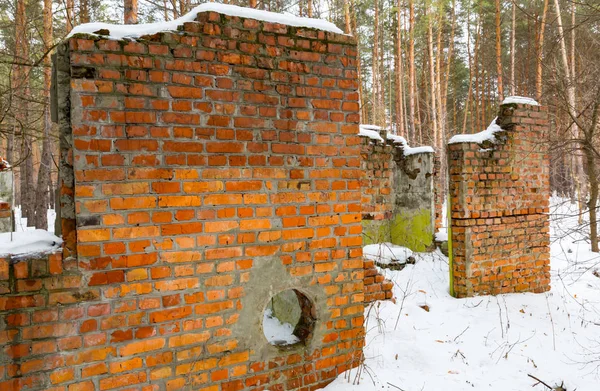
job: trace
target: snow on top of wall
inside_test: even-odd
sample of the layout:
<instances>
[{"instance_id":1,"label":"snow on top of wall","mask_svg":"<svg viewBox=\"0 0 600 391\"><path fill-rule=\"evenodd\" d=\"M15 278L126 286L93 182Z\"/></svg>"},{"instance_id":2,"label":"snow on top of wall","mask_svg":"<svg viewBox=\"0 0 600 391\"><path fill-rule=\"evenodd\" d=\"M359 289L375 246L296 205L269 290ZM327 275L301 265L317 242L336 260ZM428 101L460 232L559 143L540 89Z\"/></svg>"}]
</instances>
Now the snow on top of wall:
<instances>
[{"instance_id":1,"label":"snow on top of wall","mask_svg":"<svg viewBox=\"0 0 600 391\"><path fill-rule=\"evenodd\" d=\"M374 125L370 125L366 124L367 125L360 125L359 128L359 136L363 136L368 137L373 140L384 142L383 138L381 137L379 132L382 128L378 126Z\"/></svg>"},{"instance_id":2,"label":"snow on top of wall","mask_svg":"<svg viewBox=\"0 0 600 391\"><path fill-rule=\"evenodd\" d=\"M51 252L59 248L62 243L62 240L46 230L35 229L37 230L23 232L1 233L0 236L0 255L17 255L21 256L29 254L38 254Z\"/></svg>"},{"instance_id":3,"label":"snow on top of wall","mask_svg":"<svg viewBox=\"0 0 600 391\"><path fill-rule=\"evenodd\" d=\"M536 106L539 106L539 103L535 100L531 98L526 97L514 96L508 96L510 97L506 97L502 103L503 104L514 104L512 103L520 104L524 104Z\"/></svg>"},{"instance_id":4,"label":"snow on top of wall","mask_svg":"<svg viewBox=\"0 0 600 391\"><path fill-rule=\"evenodd\" d=\"M423 153L434 153L434 149L430 146L410 147L404 137L395 135L387 132L387 139L392 140L395 144L399 144L402 146L404 155L406 156Z\"/></svg>"},{"instance_id":5,"label":"snow on top of wall","mask_svg":"<svg viewBox=\"0 0 600 391\"><path fill-rule=\"evenodd\" d=\"M109 31L109 38L113 39L136 38L146 35L150 35L166 31L176 31L178 27L186 22L194 22L198 13L211 11L227 15L253 19L262 21L282 24L290 26L313 28L334 33L343 34L343 31L333 24L325 20L301 17L297 17L290 14L283 14L225 4L211 3L204 3L194 8L188 13L179 18L171 21L132 25L118 25L98 22L83 24L75 27L70 33L67 38L75 34L82 33L94 34L98 31L104 29Z\"/></svg>"},{"instance_id":6,"label":"snow on top of wall","mask_svg":"<svg viewBox=\"0 0 600 391\"><path fill-rule=\"evenodd\" d=\"M391 141L396 144L400 144L403 150L403 154L406 156L423 153L434 153L434 149L429 146L414 147L410 147L404 137L399 136L386 132L386 139ZM384 128L374 125L364 124L359 126L359 136L369 137L370 139L382 142L385 140L381 137L380 132Z\"/></svg>"},{"instance_id":7,"label":"snow on top of wall","mask_svg":"<svg viewBox=\"0 0 600 391\"><path fill-rule=\"evenodd\" d=\"M497 116L490 124L487 129L477 133L473 134L461 134L453 136L448 142L449 144L462 143L471 143L471 142L480 144L486 141L495 142L495 133L503 130L496 122Z\"/></svg>"}]
</instances>

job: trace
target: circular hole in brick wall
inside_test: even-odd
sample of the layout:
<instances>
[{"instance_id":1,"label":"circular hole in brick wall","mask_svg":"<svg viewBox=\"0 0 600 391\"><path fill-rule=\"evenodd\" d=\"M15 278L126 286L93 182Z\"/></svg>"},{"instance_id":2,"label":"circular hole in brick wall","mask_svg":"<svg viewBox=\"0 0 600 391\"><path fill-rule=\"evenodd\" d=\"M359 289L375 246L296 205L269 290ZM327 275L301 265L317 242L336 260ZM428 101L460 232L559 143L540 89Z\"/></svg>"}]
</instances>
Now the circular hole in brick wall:
<instances>
[{"instance_id":1,"label":"circular hole in brick wall","mask_svg":"<svg viewBox=\"0 0 600 391\"><path fill-rule=\"evenodd\" d=\"M312 334L316 318L316 311L314 306L308 297L301 292L295 289L289 289L281 292L271 298L267 304L263 317L263 333L270 344L281 347L288 347L305 342Z\"/></svg>"}]
</instances>

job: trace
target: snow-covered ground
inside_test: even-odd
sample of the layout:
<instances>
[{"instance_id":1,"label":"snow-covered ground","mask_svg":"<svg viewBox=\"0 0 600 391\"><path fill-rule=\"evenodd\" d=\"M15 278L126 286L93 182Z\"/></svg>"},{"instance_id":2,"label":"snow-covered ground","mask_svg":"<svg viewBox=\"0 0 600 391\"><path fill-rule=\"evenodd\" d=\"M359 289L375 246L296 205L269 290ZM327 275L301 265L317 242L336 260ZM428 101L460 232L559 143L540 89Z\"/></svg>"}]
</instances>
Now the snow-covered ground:
<instances>
[{"instance_id":1,"label":"snow-covered ground","mask_svg":"<svg viewBox=\"0 0 600 391\"><path fill-rule=\"evenodd\" d=\"M14 208L15 222L15 232L9 233L0 233L0 255L8 254L19 255L48 252L56 249L61 245L62 240L54 235L54 224L56 217L55 211L51 209L48 210L48 230L41 230L27 226L27 218L21 217L21 208Z\"/></svg>"},{"instance_id":2,"label":"snow-covered ground","mask_svg":"<svg viewBox=\"0 0 600 391\"><path fill-rule=\"evenodd\" d=\"M15 224L15 232L23 232L32 231L36 229L33 227L27 227L27 218L21 216L21 208L19 207L14 208ZM48 209L47 213L48 227L47 232L54 233L55 229L55 225L56 213L54 209Z\"/></svg>"},{"instance_id":3,"label":"snow-covered ground","mask_svg":"<svg viewBox=\"0 0 600 391\"><path fill-rule=\"evenodd\" d=\"M401 271L385 271L386 276L395 283L396 302L378 302L366 311L366 341L364 366L342 374L325 390L403 390L407 391L490 390L507 391L548 390L528 375L533 375L553 387L563 384L567 391L600 391L600 254L589 252L589 245L575 229L577 225L576 206L554 199L552 214L552 290L545 294L515 294L456 299L449 295L448 259L440 253L415 254L416 265L408 265Z\"/></svg>"},{"instance_id":4,"label":"snow-covered ground","mask_svg":"<svg viewBox=\"0 0 600 391\"><path fill-rule=\"evenodd\" d=\"M396 262L402 264L406 263L409 258L413 256L413 252L409 249L405 247L395 245L391 243L381 243L368 245L363 247L363 258L375 261L381 264L388 264L392 262Z\"/></svg>"},{"instance_id":5,"label":"snow-covered ground","mask_svg":"<svg viewBox=\"0 0 600 391\"><path fill-rule=\"evenodd\" d=\"M275 316L274 316L271 309L266 309L263 316L263 331L265 336L269 343L280 346L289 345L299 342L299 338L293 334L295 328L289 323L282 322Z\"/></svg>"}]
</instances>

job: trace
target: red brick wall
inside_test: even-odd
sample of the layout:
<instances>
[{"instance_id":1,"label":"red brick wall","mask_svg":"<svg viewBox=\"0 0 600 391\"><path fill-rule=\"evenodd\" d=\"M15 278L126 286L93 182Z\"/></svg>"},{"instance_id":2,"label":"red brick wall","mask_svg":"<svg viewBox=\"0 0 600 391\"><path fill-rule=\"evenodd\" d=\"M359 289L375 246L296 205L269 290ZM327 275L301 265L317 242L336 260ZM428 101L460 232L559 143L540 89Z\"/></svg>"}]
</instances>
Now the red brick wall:
<instances>
[{"instance_id":1,"label":"red brick wall","mask_svg":"<svg viewBox=\"0 0 600 391\"><path fill-rule=\"evenodd\" d=\"M394 163L394 155L398 153L396 147L390 144L374 141L367 137L363 137L363 142L361 148L361 158L362 168L365 173L361 180L362 194L361 200L363 217L364 220L380 220L391 219L394 209L394 194L393 190L394 182L394 173L393 171L396 167ZM381 135L385 137L385 133Z\"/></svg>"},{"instance_id":2,"label":"red brick wall","mask_svg":"<svg viewBox=\"0 0 600 391\"><path fill-rule=\"evenodd\" d=\"M384 278L386 277L378 271L373 260L364 260L364 281L365 303L370 303L379 300L388 300L393 298L393 282Z\"/></svg>"},{"instance_id":3,"label":"red brick wall","mask_svg":"<svg viewBox=\"0 0 600 391\"><path fill-rule=\"evenodd\" d=\"M460 143L449 145L449 193L451 210L453 285L457 297L516 292L543 292L549 290L549 200L550 194L547 146L543 141L548 127L547 112L545 107L517 104L500 105L497 123L502 127L503 131L495 134L499 142L495 144Z\"/></svg>"},{"instance_id":4,"label":"red brick wall","mask_svg":"<svg viewBox=\"0 0 600 391\"><path fill-rule=\"evenodd\" d=\"M380 136L385 142L362 135L361 164L364 174L361 180L362 195L361 199L363 234L365 244L388 242L407 247L419 252L432 250L434 231L437 213L441 209L433 204L438 200L434 196L432 177L435 173L435 157L432 151L423 151L416 153L407 146L407 150L399 140L394 141L392 136L387 140L387 130L382 130Z\"/></svg>"},{"instance_id":5,"label":"red brick wall","mask_svg":"<svg viewBox=\"0 0 600 391\"><path fill-rule=\"evenodd\" d=\"M12 325L0 330L9 350L23 353L0 368L0 389L89 390L133 389L154 390L196 389L209 390L308 390L322 386L361 361L364 341L363 318L364 302L360 194L360 146L355 44L352 37L209 13L198 14L197 22L185 24L181 33L163 33L136 41L114 41L77 35L61 47L69 78L59 89L70 98L69 127L62 123L64 155L72 142L77 251L76 262L69 251L65 269L80 276L79 287L23 310L33 325L36 312L53 312L41 334L20 332ZM261 331L262 313L270 298L282 289L298 289L313 301L317 318L313 334L304 344L282 350L267 343ZM19 346L41 337L54 347L32 352ZM69 180L65 180L63 193L69 193ZM55 278L64 282L68 273Z\"/></svg>"},{"instance_id":6,"label":"red brick wall","mask_svg":"<svg viewBox=\"0 0 600 391\"><path fill-rule=\"evenodd\" d=\"M56 254L41 255L25 259L6 256L0 259L0 390L38 389L49 390L60 390L51 386L56 379L69 379L73 370L66 367L71 364L69 352L95 344L98 334L79 335L76 325L77 321L85 316L86 309L79 304L84 296L88 298L98 297L89 291L85 292L78 290L82 284L82 276L73 268L65 270L62 260L62 254L59 250ZM91 305L87 310L93 315L96 307Z\"/></svg>"}]
</instances>

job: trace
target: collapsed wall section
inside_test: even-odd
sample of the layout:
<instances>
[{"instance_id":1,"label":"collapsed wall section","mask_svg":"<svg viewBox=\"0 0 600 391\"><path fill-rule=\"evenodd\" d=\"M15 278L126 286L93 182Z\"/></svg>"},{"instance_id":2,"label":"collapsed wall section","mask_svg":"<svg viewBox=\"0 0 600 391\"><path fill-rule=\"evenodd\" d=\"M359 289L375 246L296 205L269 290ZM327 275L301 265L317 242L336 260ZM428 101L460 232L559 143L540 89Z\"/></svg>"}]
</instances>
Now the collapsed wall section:
<instances>
[{"instance_id":1,"label":"collapsed wall section","mask_svg":"<svg viewBox=\"0 0 600 391\"><path fill-rule=\"evenodd\" d=\"M449 191L451 218L451 253L452 288L457 297L518 292L543 292L550 289L549 262L550 258L549 241L549 166L547 146L543 140L548 128L547 109L529 101L529 103L507 103L500 106L498 116L486 131L473 135L460 135L451 139L448 149Z\"/></svg>"},{"instance_id":2,"label":"collapsed wall section","mask_svg":"<svg viewBox=\"0 0 600 391\"><path fill-rule=\"evenodd\" d=\"M218 390L305 390L319 388L362 361L364 307L360 191L360 145L355 42L348 36L204 11L177 32L164 32L134 40L112 40L100 35L76 35L58 47L55 69L55 116L61 132L61 205L65 250L59 268L49 270L57 291L42 300L9 299L19 308L0 307L7 319L18 312L18 319L2 325L2 339L14 353L10 362L1 364L0 388L23 389L107 390L125 387ZM295 331L301 342L285 346L268 343L263 332L263 315L272 297L290 289L298 296L302 320ZM13 322L29 321L45 320L24 333ZM26 349L38 340L47 343L36 351Z\"/></svg>"},{"instance_id":3,"label":"collapsed wall section","mask_svg":"<svg viewBox=\"0 0 600 391\"><path fill-rule=\"evenodd\" d=\"M426 251L432 247L434 232L434 194L433 190L434 154L430 147L410 148L402 137L391 135L384 129L370 125L362 125L361 166L365 173L361 181L362 196L361 201L364 244L387 242L407 247L415 251Z\"/></svg>"}]
</instances>

